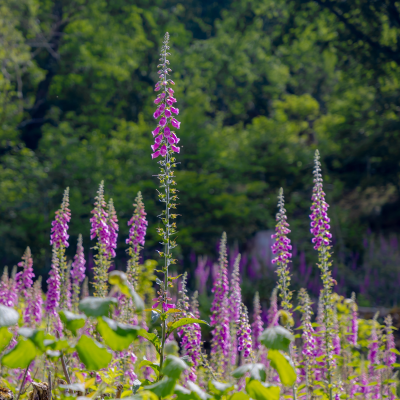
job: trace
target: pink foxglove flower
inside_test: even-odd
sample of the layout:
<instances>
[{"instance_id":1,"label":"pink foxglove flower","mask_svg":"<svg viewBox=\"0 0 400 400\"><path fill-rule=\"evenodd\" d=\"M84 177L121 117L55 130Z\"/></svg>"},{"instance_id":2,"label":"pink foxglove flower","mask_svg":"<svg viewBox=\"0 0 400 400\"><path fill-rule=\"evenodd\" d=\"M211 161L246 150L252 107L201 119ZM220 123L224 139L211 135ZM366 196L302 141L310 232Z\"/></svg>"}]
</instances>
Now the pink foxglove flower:
<instances>
[{"instance_id":1,"label":"pink foxglove flower","mask_svg":"<svg viewBox=\"0 0 400 400\"><path fill-rule=\"evenodd\" d=\"M71 218L71 214L69 208L69 188L67 188L64 193L62 204L60 210L56 211L55 215L55 219L52 223L50 242L51 245L55 245L57 249L61 246L68 247L69 245L68 241L69 237L68 233L68 224Z\"/></svg>"},{"instance_id":2,"label":"pink foxglove flower","mask_svg":"<svg viewBox=\"0 0 400 400\"><path fill-rule=\"evenodd\" d=\"M117 247L118 231L119 229L117 215L114 206L113 200L111 198L108 205L108 216L109 236L109 240L107 248L107 251L110 258L115 258L116 255L115 250Z\"/></svg>"},{"instance_id":3,"label":"pink foxglove flower","mask_svg":"<svg viewBox=\"0 0 400 400\"><path fill-rule=\"evenodd\" d=\"M84 281L85 277L85 272L86 268L85 267L86 261L84 255L84 251L82 235L79 233L78 239L76 255L75 254L74 260L72 264L71 275L73 286L73 304L76 309L79 300L80 290L80 284Z\"/></svg>"},{"instance_id":4,"label":"pink foxglove flower","mask_svg":"<svg viewBox=\"0 0 400 400\"><path fill-rule=\"evenodd\" d=\"M253 324L252 322L252 324L253 342L252 340L253 346L253 350L255 351L259 351L262 347L261 343L259 341L262 331L263 333L264 326L261 315L262 313L259 294L257 291L254 298Z\"/></svg>"},{"instance_id":5,"label":"pink foxglove flower","mask_svg":"<svg viewBox=\"0 0 400 400\"><path fill-rule=\"evenodd\" d=\"M27 297L29 290L33 284L33 278L36 276L33 272L33 262L31 254L31 250L28 246L22 258L23 261L18 263L18 267L22 267L23 271L17 273L16 277L18 294L24 296L22 297Z\"/></svg>"},{"instance_id":6,"label":"pink foxglove flower","mask_svg":"<svg viewBox=\"0 0 400 400\"><path fill-rule=\"evenodd\" d=\"M229 322L228 297L229 289L227 273L227 264L226 233L224 233L222 237L220 247L219 270L215 279L212 291L214 293L214 297L211 309L210 324L212 328L211 354L214 365L217 370L223 370L230 351L230 337Z\"/></svg>"},{"instance_id":7,"label":"pink foxglove flower","mask_svg":"<svg viewBox=\"0 0 400 400\"><path fill-rule=\"evenodd\" d=\"M168 32L165 36L164 44L161 51L161 63L158 67L161 69L158 71L159 79L155 86L155 91L160 92L154 102L155 104L159 105L153 115L155 119L160 118L157 127L153 132L153 136L156 136L155 140L155 144L150 147L153 149L152 158L154 159L160 156L164 157L168 154L176 153L180 153L180 148L174 145L180 140L178 138L172 143L166 139L171 135L171 127L178 129L180 128L180 122L172 117L172 113L179 115L179 109L171 106L178 101L173 97L174 91L170 86L176 84L168 77L171 70L168 66L169 62L167 59L169 47L168 45L169 39ZM160 135L161 139L157 139L156 135ZM161 146L161 149L157 149Z\"/></svg>"},{"instance_id":8,"label":"pink foxglove flower","mask_svg":"<svg viewBox=\"0 0 400 400\"><path fill-rule=\"evenodd\" d=\"M242 302L240 313L240 317L238 325L239 328L237 332L238 336L238 352L242 352L244 358L249 358L252 351L252 345L251 328L249 322L247 309Z\"/></svg>"}]
</instances>

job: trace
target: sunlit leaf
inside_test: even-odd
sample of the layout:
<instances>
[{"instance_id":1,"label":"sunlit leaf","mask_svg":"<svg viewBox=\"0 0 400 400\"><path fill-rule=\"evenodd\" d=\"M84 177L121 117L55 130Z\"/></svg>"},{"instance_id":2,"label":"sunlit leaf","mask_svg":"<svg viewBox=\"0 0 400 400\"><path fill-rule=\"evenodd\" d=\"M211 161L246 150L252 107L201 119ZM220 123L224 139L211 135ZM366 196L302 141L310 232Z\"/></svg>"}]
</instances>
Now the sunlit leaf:
<instances>
[{"instance_id":1,"label":"sunlit leaf","mask_svg":"<svg viewBox=\"0 0 400 400\"><path fill-rule=\"evenodd\" d=\"M113 355L107 350L99 343L93 339L86 335L82 335L77 344L76 347L77 352L81 361L86 367L89 370L98 370L104 368L106 368L111 361Z\"/></svg>"},{"instance_id":2,"label":"sunlit leaf","mask_svg":"<svg viewBox=\"0 0 400 400\"><path fill-rule=\"evenodd\" d=\"M137 326L120 323L106 317L102 317L98 319L97 329L104 341L112 350L117 351L122 351L128 348L132 342L136 339L141 328Z\"/></svg>"},{"instance_id":3,"label":"sunlit leaf","mask_svg":"<svg viewBox=\"0 0 400 400\"><path fill-rule=\"evenodd\" d=\"M157 352L160 346L160 340L157 335L154 334L149 332L144 329L140 329L137 335L146 339L154 345L157 350Z\"/></svg>"},{"instance_id":4,"label":"sunlit leaf","mask_svg":"<svg viewBox=\"0 0 400 400\"><path fill-rule=\"evenodd\" d=\"M281 350L287 352L289 351L289 345L294 339L293 335L289 331L284 328L280 326L276 326L265 329L260 337L260 342L267 348L273 350Z\"/></svg>"},{"instance_id":5,"label":"sunlit leaf","mask_svg":"<svg viewBox=\"0 0 400 400\"><path fill-rule=\"evenodd\" d=\"M67 310L63 310L59 312L59 315L61 320L64 324L65 328L72 332L76 337L77 333L77 330L82 328L85 324L86 318L87 320L86 315L82 314L75 314Z\"/></svg>"},{"instance_id":6,"label":"sunlit leaf","mask_svg":"<svg viewBox=\"0 0 400 400\"><path fill-rule=\"evenodd\" d=\"M43 330L37 330L29 328L20 328L18 331L19 335L23 336L28 339L32 341L32 343L41 351L39 352L44 352L45 350L45 343L44 345L45 338L45 334Z\"/></svg>"},{"instance_id":7,"label":"sunlit leaf","mask_svg":"<svg viewBox=\"0 0 400 400\"><path fill-rule=\"evenodd\" d=\"M107 316L109 315L111 306L117 304L117 299L110 297L103 298L91 297L89 296L80 301L79 306L79 310L87 316L92 317L96 317Z\"/></svg>"},{"instance_id":8,"label":"sunlit leaf","mask_svg":"<svg viewBox=\"0 0 400 400\"><path fill-rule=\"evenodd\" d=\"M135 306L136 311L144 311L144 302L136 292L133 287L129 282L125 273L121 271L115 270L109 273L109 281L110 285L116 285L124 295L131 298Z\"/></svg>"},{"instance_id":9,"label":"sunlit leaf","mask_svg":"<svg viewBox=\"0 0 400 400\"><path fill-rule=\"evenodd\" d=\"M166 359L164 364L162 373L165 375L177 380L180 377L181 373L189 368L187 364L183 360L178 357L171 355L167 355Z\"/></svg>"},{"instance_id":10,"label":"sunlit leaf","mask_svg":"<svg viewBox=\"0 0 400 400\"><path fill-rule=\"evenodd\" d=\"M284 386L291 386L296 382L297 376L294 368L291 364L288 358L279 351L277 350L269 350L267 358L271 361L271 366L277 371L281 381Z\"/></svg>"},{"instance_id":11,"label":"sunlit leaf","mask_svg":"<svg viewBox=\"0 0 400 400\"><path fill-rule=\"evenodd\" d=\"M1 360L1 364L7 367L12 368L17 368L26 369L30 363L34 360L37 354L36 348L31 340L20 340L15 347L3 356Z\"/></svg>"},{"instance_id":12,"label":"sunlit leaf","mask_svg":"<svg viewBox=\"0 0 400 400\"><path fill-rule=\"evenodd\" d=\"M170 325L170 332L182 326L195 323L208 325L207 322L204 321L199 319L191 318L181 318L180 320L176 321Z\"/></svg>"},{"instance_id":13,"label":"sunlit leaf","mask_svg":"<svg viewBox=\"0 0 400 400\"><path fill-rule=\"evenodd\" d=\"M169 377L164 377L163 379L158 382L148 386L145 386L144 389L150 391L155 394L159 397L166 397L172 394L174 390L175 383L175 379L173 379Z\"/></svg>"},{"instance_id":14,"label":"sunlit leaf","mask_svg":"<svg viewBox=\"0 0 400 400\"><path fill-rule=\"evenodd\" d=\"M13 334L9 331L7 327L4 327L0 328L0 352L4 350L9 344L12 338L13 338Z\"/></svg>"},{"instance_id":15,"label":"sunlit leaf","mask_svg":"<svg viewBox=\"0 0 400 400\"><path fill-rule=\"evenodd\" d=\"M257 380L249 380L246 385L246 391L252 399L259 400L279 400L280 396L280 387L267 384L261 382Z\"/></svg>"}]
</instances>

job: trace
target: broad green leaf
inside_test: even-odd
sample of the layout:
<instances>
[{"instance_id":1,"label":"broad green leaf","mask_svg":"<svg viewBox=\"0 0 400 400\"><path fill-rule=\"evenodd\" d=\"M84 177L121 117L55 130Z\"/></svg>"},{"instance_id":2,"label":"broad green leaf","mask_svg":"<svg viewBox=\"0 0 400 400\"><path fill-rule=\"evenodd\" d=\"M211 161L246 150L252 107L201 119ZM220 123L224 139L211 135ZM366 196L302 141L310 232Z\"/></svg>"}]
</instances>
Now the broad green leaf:
<instances>
[{"instance_id":1,"label":"broad green leaf","mask_svg":"<svg viewBox=\"0 0 400 400\"><path fill-rule=\"evenodd\" d=\"M188 381L187 384L188 387L191 392L192 393L196 394L201 400L205 400L211 397L205 392L197 385L193 382L192 381Z\"/></svg>"},{"instance_id":2,"label":"broad green leaf","mask_svg":"<svg viewBox=\"0 0 400 400\"><path fill-rule=\"evenodd\" d=\"M174 390L175 383L175 379L173 379L169 377L164 377L163 379L158 382L148 386L145 386L144 389L150 391L155 394L160 398L162 397L166 397L172 394Z\"/></svg>"},{"instance_id":3,"label":"broad green leaf","mask_svg":"<svg viewBox=\"0 0 400 400\"><path fill-rule=\"evenodd\" d=\"M177 309L173 308L175 309L170 309L165 313L168 314L176 313L180 313L183 311L179 309Z\"/></svg>"},{"instance_id":4,"label":"broad green leaf","mask_svg":"<svg viewBox=\"0 0 400 400\"><path fill-rule=\"evenodd\" d=\"M400 351L394 348L389 350L392 351L390 352L397 354L395 355L400 355Z\"/></svg>"},{"instance_id":5,"label":"broad green leaf","mask_svg":"<svg viewBox=\"0 0 400 400\"><path fill-rule=\"evenodd\" d=\"M7 367L12 368L17 368L26 369L30 363L34 360L37 354L35 346L31 340L20 340L14 348L3 356L1 360L1 364Z\"/></svg>"},{"instance_id":6,"label":"broad green leaf","mask_svg":"<svg viewBox=\"0 0 400 400\"><path fill-rule=\"evenodd\" d=\"M107 350L99 343L93 339L86 335L82 335L77 344L76 349L80 359L87 369L92 371L101 369L106 368L111 361L113 355Z\"/></svg>"},{"instance_id":7,"label":"broad green leaf","mask_svg":"<svg viewBox=\"0 0 400 400\"><path fill-rule=\"evenodd\" d=\"M52 350L57 351L59 350L64 351L69 349L70 347L70 346L67 340L63 339L59 339L61 340L53 341L49 344L46 344L46 339L44 342L46 346L47 347L48 347Z\"/></svg>"},{"instance_id":8,"label":"broad green leaf","mask_svg":"<svg viewBox=\"0 0 400 400\"><path fill-rule=\"evenodd\" d=\"M111 305L117 304L117 299L109 297L103 298L89 297L84 298L79 304L79 310L89 317L95 317L108 316L110 312Z\"/></svg>"},{"instance_id":9,"label":"broad green leaf","mask_svg":"<svg viewBox=\"0 0 400 400\"><path fill-rule=\"evenodd\" d=\"M63 310L59 312L59 314L60 318L64 324L65 328L72 332L75 337L77 334L77 330L82 328L85 324L86 318L87 320L86 315L82 314L75 314L67 310Z\"/></svg>"},{"instance_id":10,"label":"broad green leaf","mask_svg":"<svg viewBox=\"0 0 400 400\"><path fill-rule=\"evenodd\" d=\"M211 381L209 381L208 386L210 391L220 396L224 394L229 391L234 389L234 385L229 383L224 383L213 380Z\"/></svg>"},{"instance_id":11,"label":"broad green leaf","mask_svg":"<svg viewBox=\"0 0 400 400\"><path fill-rule=\"evenodd\" d=\"M117 285L120 291L128 297L131 297L135 306L136 311L144 311L144 302L136 292L133 287L129 282L125 273L116 270L109 273L109 283L112 285Z\"/></svg>"},{"instance_id":12,"label":"broad green leaf","mask_svg":"<svg viewBox=\"0 0 400 400\"><path fill-rule=\"evenodd\" d=\"M235 378L240 378L244 376L247 372L250 372L251 377L254 379L260 380L261 381L265 381L266 377L265 365L258 363L256 364L246 364L239 367L231 374Z\"/></svg>"},{"instance_id":13,"label":"broad green leaf","mask_svg":"<svg viewBox=\"0 0 400 400\"><path fill-rule=\"evenodd\" d=\"M263 383L257 380L249 380L246 385L246 391L252 399L259 400L279 400L280 396L280 387L267 384L263 384ZM233 399L236 400L238 399Z\"/></svg>"},{"instance_id":14,"label":"broad green leaf","mask_svg":"<svg viewBox=\"0 0 400 400\"><path fill-rule=\"evenodd\" d=\"M3 326L5 327L0 328L0 352L1 352L8 346L10 342L13 337L13 334L9 331L7 327Z\"/></svg>"},{"instance_id":15,"label":"broad green leaf","mask_svg":"<svg viewBox=\"0 0 400 400\"><path fill-rule=\"evenodd\" d=\"M37 330L29 328L20 328L18 331L19 335L23 336L31 341L40 351L42 354L45 350L45 346L44 344L45 338L45 334L43 330Z\"/></svg>"},{"instance_id":16,"label":"broad green leaf","mask_svg":"<svg viewBox=\"0 0 400 400\"><path fill-rule=\"evenodd\" d=\"M278 372L281 382L285 386L291 386L295 383L297 376L295 370L291 364L287 357L277 350L269 350L267 358L271 361L271 366Z\"/></svg>"},{"instance_id":17,"label":"broad green leaf","mask_svg":"<svg viewBox=\"0 0 400 400\"><path fill-rule=\"evenodd\" d=\"M176 380L178 380L180 376L183 371L188 369L189 368L187 364L183 360L178 357L172 355L168 355L170 356L167 356L163 367L162 373L167 376Z\"/></svg>"},{"instance_id":18,"label":"broad green leaf","mask_svg":"<svg viewBox=\"0 0 400 400\"><path fill-rule=\"evenodd\" d=\"M294 339L293 335L289 331L284 328L280 326L273 326L275 327L268 328L261 334L260 338L260 342L267 348L273 350L281 350L287 352L289 351L289 345Z\"/></svg>"},{"instance_id":19,"label":"broad green leaf","mask_svg":"<svg viewBox=\"0 0 400 400\"><path fill-rule=\"evenodd\" d=\"M204 324L208 325L207 322L204 321L199 319L191 318L181 318L181 319L175 322L170 325L170 332L182 326L195 323Z\"/></svg>"},{"instance_id":20,"label":"broad green leaf","mask_svg":"<svg viewBox=\"0 0 400 400\"><path fill-rule=\"evenodd\" d=\"M154 345L158 352L160 345L160 339L153 333L148 332L144 329L140 329L137 335L146 339Z\"/></svg>"},{"instance_id":21,"label":"broad green leaf","mask_svg":"<svg viewBox=\"0 0 400 400\"><path fill-rule=\"evenodd\" d=\"M229 400L249 400L250 398L251 397L247 394L243 392L235 392L231 397L230 395Z\"/></svg>"},{"instance_id":22,"label":"broad green leaf","mask_svg":"<svg viewBox=\"0 0 400 400\"><path fill-rule=\"evenodd\" d=\"M132 342L136 339L141 328L137 326L119 323L109 318L102 316L104 317L98 318L97 330L100 334L106 343L112 350L117 351L122 351L128 348Z\"/></svg>"},{"instance_id":23,"label":"broad green leaf","mask_svg":"<svg viewBox=\"0 0 400 400\"><path fill-rule=\"evenodd\" d=\"M0 305L0 327L6 327L17 324L18 323L19 315L17 311L12 308L2 305Z\"/></svg>"}]
</instances>

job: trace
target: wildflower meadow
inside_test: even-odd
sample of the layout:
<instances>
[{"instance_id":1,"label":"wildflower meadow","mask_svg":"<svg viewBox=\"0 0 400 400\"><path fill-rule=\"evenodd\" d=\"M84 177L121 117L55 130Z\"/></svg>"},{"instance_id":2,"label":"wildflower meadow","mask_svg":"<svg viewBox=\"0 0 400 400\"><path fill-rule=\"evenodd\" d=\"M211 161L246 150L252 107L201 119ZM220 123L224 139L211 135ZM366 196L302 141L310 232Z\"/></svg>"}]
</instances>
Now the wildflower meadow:
<instances>
[{"instance_id":1,"label":"wildflower meadow","mask_svg":"<svg viewBox=\"0 0 400 400\"><path fill-rule=\"evenodd\" d=\"M106 202L107 181L100 181L90 220L90 232L82 232L76 244L69 241L68 228L75 209L69 203L69 188L65 189L63 200L49 227L51 254L51 271L47 280L47 292L43 294L41 278L34 275L32 254L28 246L16 268L4 271L0 285L0 400L105 399L250 400L330 400L347 399L362 400L383 399L394 400L398 398L398 351L395 347L393 321L388 315L382 324L378 314L369 321L358 316L357 293L348 298L335 293L336 282L332 275L333 252L329 205L326 199L319 151L315 150L313 175L307 179L314 185L310 194L309 235L322 288L315 303L305 288L295 292L291 286L291 275L298 266L292 260L291 223L286 211L284 187L277 194L276 228L272 238L273 266L276 272L276 287L269 295L271 299L269 310L262 310L259 293L255 294L253 304L244 304L241 291L240 254L229 260L227 245L229 232L220 232L218 268L213 278L212 301L208 318L201 318L198 292L189 291L187 273L176 275L171 273L171 265L177 264L176 251L180 221L186 217L179 212L179 181L174 176L186 154L178 132L182 128L174 90L176 84L170 77L170 36L165 33L157 67L159 79L155 86L153 144L147 155L153 160L154 176L158 180L159 220L158 230L159 240L157 261L143 260L141 255L146 242L147 216L141 191L133 200L133 214L128 223L129 235L125 238L127 259L125 271L113 269L119 231L118 215L112 199ZM94 279L89 280L83 242L84 235L90 235L94 253ZM76 246L76 256L71 260L66 257L66 249ZM209 329L212 337L206 346L204 332Z\"/></svg>"}]
</instances>

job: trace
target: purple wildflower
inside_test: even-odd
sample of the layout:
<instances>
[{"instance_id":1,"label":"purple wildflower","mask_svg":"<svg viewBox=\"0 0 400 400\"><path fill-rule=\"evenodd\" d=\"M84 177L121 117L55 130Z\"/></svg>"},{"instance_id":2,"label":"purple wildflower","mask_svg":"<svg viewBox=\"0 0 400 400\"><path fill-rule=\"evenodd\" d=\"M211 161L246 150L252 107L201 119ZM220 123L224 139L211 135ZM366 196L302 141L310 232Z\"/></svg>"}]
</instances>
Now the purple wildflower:
<instances>
[{"instance_id":1,"label":"purple wildflower","mask_svg":"<svg viewBox=\"0 0 400 400\"><path fill-rule=\"evenodd\" d=\"M51 245L55 245L57 249L61 246L68 247L69 245L68 241L69 237L68 232L68 223L70 222L71 216L70 210L68 209L69 203L69 188L66 188L63 198L62 204L60 210L56 211L55 215L55 219L52 223L50 242Z\"/></svg>"},{"instance_id":2,"label":"purple wildflower","mask_svg":"<svg viewBox=\"0 0 400 400\"><path fill-rule=\"evenodd\" d=\"M23 271L16 273L17 288L18 294L24 296L22 297L27 297L29 289L33 286L33 278L36 276L33 272L33 262L31 254L31 250L28 246L22 258L22 261L18 263L18 267L22 267Z\"/></svg>"},{"instance_id":3,"label":"purple wildflower","mask_svg":"<svg viewBox=\"0 0 400 400\"><path fill-rule=\"evenodd\" d=\"M261 342L260 344L259 339L264 328L263 325L264 325L262 319L261 315L262 313L259 294L260 293L256 292L254 299L253 324L252 322L253 344L253 350L255 351L259 351L262 347Z\"/></svg>"},{"instance_id":4,"label":"purple wildflower","mask_svg":"<svg viewBox=\"0 0 400 400\"><path fill-rule=\"evenodd\" d=\"M277 294L277 288L274 288L270 300L270 307L268 311L268 326L277 326L278 324L278 313Z\"/></svg>"},{"instance_id":5,"label":"purple wildflower","mask_svg":"<svg viewBox=\"0 0 400 400\"><path fill-rule=\"evenodd\" d=\"M392 364L396 363L396 355L392 350L396 349L395 348L395 344L392 325L393 325L393 323L391 315L389 314L385 319L386 344L385 359L385 363L387 367L392 368Z\"/></svg>"},{"instance_id":6,"label":"purple wildflower","mask_svg":"<svg viewBox=\"0 0 400 400\"><path fill-rule=\"evenodd\" d=\"M231 350L231 362L234 366L236 362L237 352L238 347L237 344L237 337L236 330L237 326L240 322L240 313L242 300L240 282L240 275L239 270L240 260L241 256L238 254L235 261L231 278L230 293L228 300L229 309L230 327L230 336L232 341Z\"/></svg>"},{"instance_id":7,"label":"purple wildflower","mask_svg":"<svg viewBox=\"0 0 400 400\"><path fill-rule=\"evenodd\" d=\"M94 248L99 252L95 255L94 282L95 291L94 295L98 297L104 297L107 295L108 287L108 270L110 266L109 258L110 256L109 252L110 246L110 229L109 225L108 214L105 210L107 205L104 198L104 181L102 181L97 192L95 207L92 211L93 216L90 220L91 224L91 228L90 235L92 240L97 237L98 240Z\"/></svg>"},{"instance_id":8,"label":"purple wildflower","mask_svg":"<svg viewBox=\"0 0 400 400\"><path fill-rule=\"evenodd\" d=\"M371 334L371 338L368 345L368 359L370 363L369 370L371 376L373 376L375 372L375 368L376 366L379 362L379 343L377 333L376 325L378 324L374 317L373 321L373 325Z\"/></svg>"},{"instance_id":9,"label":"purple wildflower","mask_svg":"<svg viewBox=\"0 0 400 400\"><path fill-rule=\"evenodd\" d=\"M79 302L80 286L83 281L84 281L85 277L85 265L86 263L84 255L84 251L82 235L79 233L78 239L76 255L75 255L73 263L72 262L71 276L73 284L73 304L75 308Z\"/></svg>"},{"instance_id":10,"label":"purple wildflower","mask_svg":"<svg viewBox=\"0 0 400 400\"><path fill-rule=\"evenodd\" d=\"M226 245L227 239L225 232L222 237L220 247L219 270L215 279L212 291L214 293L214 297L211 309L210 325L213 329L212 333L211 352L216 369L220 371L224 369L225 364L230 351L229 313L228 308L228 294L229 290L227 272L227 264L228 266Z\"/></svg>"},{"instance_id":11,"label":"purple wildflower","mask_svg":"<svg viewBox=\"0 0 400 400\"><path fill-rule=\"evenodd\" d=\"M39 278L34 284L32 288L30 288L26 301L26 307L24 311L24 322L29 325L35 326L39 326L42 320L42 313L43 299L42 294L41 283L42 281L40 276Z\"/></svg>"},{"instance_id":12,"label":"purple wildflower","mask_svg":"<svg viewBox=\"0 0 400 400\"><path fill-rule=\"evenodd\" d=\"M108 216L109 236L109 240L107 248L107 250L109 257L114 258L116 255L115 250L117 247L118 229L119 231L117 215L114 206L113 200L111 198L108 205Z\"/></svg>"},{"instance_id":13,"label":"purple wildflower","mask_svg":"<svg viewBox=\"0 0 400 400\"><path fill-rule=\"evenodd\" d=\"M249 322L248 313L247 309L243 303L241 303L240 317L238 325L239 328L237 332L238 336L238 350L239 352L243 351L243 357L246 358L250 357L252 350L252 345L251 330Z\"/></svg>"},{"instance_id":14,"label":"purple wildflower","mask_svg":"<svg viewBox=\"0 0 400 400\"><path fill-rule=\"evenodd\" d=\"M18 295L16 277L16 267L14 267L12 273L11 277L8 276L8 269L9 268L5 267L3 273L2 279L0 285L0 304L10 307L16 307L18 300Z\"/></svg>"},{"instance_id":15,"label":"purple wildflower","mask_svg":"<svg viewBox=\"0 0 400 400\"><path fill-rule=\"evenodd\" d=\"M165 157L167 153L180 152L180 148L173 145L179 142L179 138L177 138L174 132L171 134L171 129L169 123L173 128L180 129L180 122L172 117L172 113L179 114L179 109L171 106L177 101L173 96L174 90L168 85L173 85L175 84L168 76L171 70L168 66L169 62L166 57L167 57L169 48L168 44L169 40L169 34L166 33L161 51L161 58L162 64L158 65L162 68L158 71L159 79L155 86L155 91L161 91L161 92L154 101L155 104L159 105L153 115L155 119L160 118L157 128L153 132L153 136L156 136L155 140L155 144L151 146L153 151L152 156L153 159L161 156ZM173 140L167 140L171 135ZM161 149L157 150L160 146L161 144ZM157 139L161 136L161 140Z\"/></svg>"}]
</instances>

